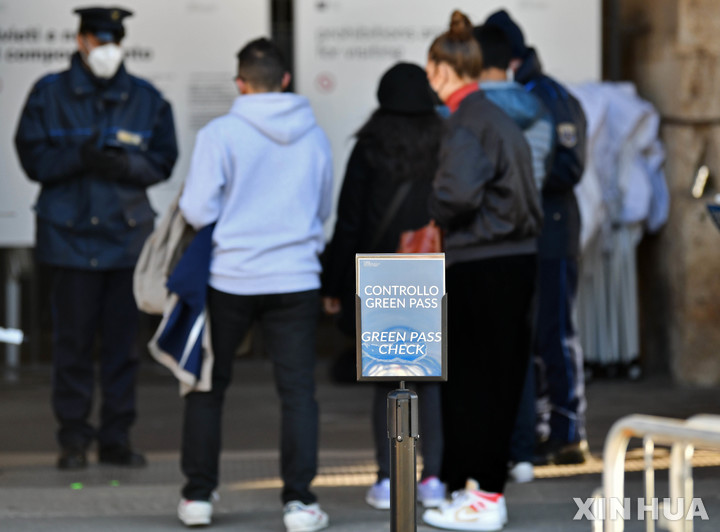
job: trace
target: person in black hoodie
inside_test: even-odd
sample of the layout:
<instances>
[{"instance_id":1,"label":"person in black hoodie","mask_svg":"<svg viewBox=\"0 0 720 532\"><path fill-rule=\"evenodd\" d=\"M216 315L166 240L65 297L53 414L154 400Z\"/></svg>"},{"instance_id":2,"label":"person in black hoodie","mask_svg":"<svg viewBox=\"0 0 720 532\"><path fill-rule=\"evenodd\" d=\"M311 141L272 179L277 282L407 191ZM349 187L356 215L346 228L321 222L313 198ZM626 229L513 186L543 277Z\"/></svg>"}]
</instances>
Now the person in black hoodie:
<instances>
[{"instance_id":1,"label":"person in black hoodie","mask_svg":"<svg viewBox=\"0 0 720 532\"><path fill-rule=\"evenodd\" d=\"M542 189L542 200L545 222L538 244L539 260L538 306L535 351L540 363L538 395L541 403L550 404L549 422L543 418L537 431L545 438L536 450L534 461L536 465L583 463L588 455L585 425L585 402L583 356L574 321L574 310L578 279L578 263L580 251L580 213L574 190L583 175L586 152L586 118L578 101L558 82L544 73L536 49L526 46L521 29L503 9L490 15L484 24L501 28L510 40L513 59L510 66L514 71L514 78L545 104L552 116L556 143L549 170Z\"/></svg>"},{"instance_id":2,"label":"person in black hoodie","mask_svg":"<svg viewBox=\"0 0 720 532\"><path fill-rule=\"evenodd\" d=\"M428 199L435 170L443 121L435 111L435 101L422 68L414 64L398 63L387 71L380 80L377 93L379 107L357 133L357 140L348 162L340 196L335 230L324 257L323 282L324 308L327 313L337 316L340 329L351 337L355 332L355 278L354 259L356 253L391 253L396 251L401 232L420 228L429 222ZM436 506L444 500L445 490L439 479L442 442L438 383L418 383L421 443L424 465L417 496L425 506ZM390 506L389 461L389 444L386 425L386 396L393 388L392 384L375 383L372 418L379 480L367 492L366 501L375 508L387 510ZM410 188L402 192L407 182L411 183ZM396 210L392 206L400 197Z\"/></svg>"}]
</instances>

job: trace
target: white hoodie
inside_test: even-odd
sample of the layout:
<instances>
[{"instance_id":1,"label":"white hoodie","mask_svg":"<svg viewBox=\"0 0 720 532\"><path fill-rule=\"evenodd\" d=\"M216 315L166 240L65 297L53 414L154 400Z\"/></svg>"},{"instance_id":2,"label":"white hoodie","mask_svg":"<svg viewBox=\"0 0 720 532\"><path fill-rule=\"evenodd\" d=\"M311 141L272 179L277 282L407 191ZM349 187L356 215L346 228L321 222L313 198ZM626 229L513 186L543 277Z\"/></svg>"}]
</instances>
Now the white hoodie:
<instances>
[{"instance_id":1,"label":"white hoodie","mask_svg":"<svg viewBox=\"0 0 720 532\"><path fill-rule=\"evenodd\" d=\"M213 234L213 256L209 285L222 292L244 295L296 292L319 288L320 263L318 257L324 246L323 223L330 214L333 182L330 144L317 123L307 98L291 93L263 93L238 96L229 113L212 121L198 132L189 173L180 202L180 208L187 221L196 229L217 222Z\"/></svg>"}]
</instances>

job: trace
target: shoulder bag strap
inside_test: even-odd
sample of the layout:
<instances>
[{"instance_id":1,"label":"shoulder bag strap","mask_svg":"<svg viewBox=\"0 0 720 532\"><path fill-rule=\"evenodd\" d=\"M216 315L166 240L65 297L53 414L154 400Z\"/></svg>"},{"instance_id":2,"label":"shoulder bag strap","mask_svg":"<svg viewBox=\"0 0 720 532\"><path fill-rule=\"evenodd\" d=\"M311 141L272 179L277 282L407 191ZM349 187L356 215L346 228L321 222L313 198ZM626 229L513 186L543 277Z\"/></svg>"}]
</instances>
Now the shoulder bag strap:
<instances>
[{"instance_id":1,"label":"shoulder bag strap","mask_svg":"<svg viewBox=\"0 0 720 532\"><path fill-rule=\"evenodd\" d=\"M374 250L386 232L390 223L395 216L410 190L412 186L412 180L407 180L399 186L392 201L389 206L375 233L370 246L370 250Z\"/></svg>"}]
</instances>

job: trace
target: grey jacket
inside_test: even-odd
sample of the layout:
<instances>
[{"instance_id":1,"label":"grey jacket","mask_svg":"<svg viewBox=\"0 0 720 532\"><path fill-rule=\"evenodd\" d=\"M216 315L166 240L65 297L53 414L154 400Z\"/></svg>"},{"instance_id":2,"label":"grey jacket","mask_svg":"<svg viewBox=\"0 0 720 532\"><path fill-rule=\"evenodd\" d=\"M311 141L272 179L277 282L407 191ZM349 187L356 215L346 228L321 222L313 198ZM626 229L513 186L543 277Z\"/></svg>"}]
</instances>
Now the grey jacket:
<instances>
[{"instance_id":1,"label":"grey jacket","mask_svg":"<svg viewBox=\"0 0 720 532\"><path fill-rule=\"evenodd\" d=\"M433 191L430 198L430 214L445 231L446 264L465 262L494 257L537 253L536 239L542 226L542 212L538 193L533 176L532 155L522 132L507 114L489 101L481 90L464 98L455 114L448 119L441 147L439 166L433 184Z\"/></svg>"}]
</instances>

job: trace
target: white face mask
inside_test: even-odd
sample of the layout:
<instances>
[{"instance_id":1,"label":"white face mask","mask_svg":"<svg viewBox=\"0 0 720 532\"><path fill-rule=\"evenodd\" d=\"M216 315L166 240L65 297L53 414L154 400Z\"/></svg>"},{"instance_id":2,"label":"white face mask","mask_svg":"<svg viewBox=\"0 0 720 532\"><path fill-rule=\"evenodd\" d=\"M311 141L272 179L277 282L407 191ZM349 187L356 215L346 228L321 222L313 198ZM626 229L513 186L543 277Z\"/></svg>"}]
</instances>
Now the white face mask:
<instances>
[{"instance_id":1,"label":"white face mask","mask_svg":"<svg viewBox=\"0 0 720 532\"><path fill-rule=\"evenodd\" d=\"M93 48L87 56L87 64L95 76L99 78L108 79L114 76L123 60L123 55L121 47L114 43L109 43Z\"/></svg>"}]
</instances>

